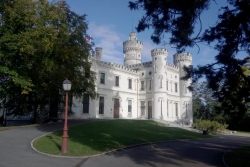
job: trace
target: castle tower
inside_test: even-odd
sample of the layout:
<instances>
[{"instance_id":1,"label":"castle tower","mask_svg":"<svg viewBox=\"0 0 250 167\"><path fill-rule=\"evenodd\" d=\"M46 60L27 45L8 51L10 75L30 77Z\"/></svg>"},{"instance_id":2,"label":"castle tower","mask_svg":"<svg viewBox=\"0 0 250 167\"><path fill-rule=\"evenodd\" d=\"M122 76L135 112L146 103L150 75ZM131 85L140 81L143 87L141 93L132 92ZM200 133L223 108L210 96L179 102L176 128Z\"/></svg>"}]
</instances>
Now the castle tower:
<instances>
[{"instance_id":1,"label":"castle tower","mask_svg":"<svg viewBox=\"0 0 250 167\"><path fill-rule=\"evenodd\" d=\"M153 118L156 119L163 119L167 117L166 115L167 107L167 102L166 83L166 77L165 68L167 55L168 53L166 49L154 49L151 51L153 70L153 114Z\"/></svg>"},{"instance_id":2,"label":"castle tower","mask_svg":"<svg viewBox=\"0 0 250 167\"><path fill-rule=\"evenodd\" d=\"M130 35L129 40L128 40L124 42L123 43L124 62L125 67L126 66L130 65L137 64L141 63L141 59L142 49L143 43L136 38L136 34L135 32L131 32Z\"/></svg>"},{"instance_id":3,"label":"castle tower","mask_svg":"<svg viewBox=\"0 0 250 167\"><path fill-rule=\"evenodd\" d=\"M180 101L180 109L181 119L183 119L185 124L191 124L193 120L192 105L192 92L188 90L188 85L189 87L191 83L191 79L187 80L183 80L179 79L179 83ZM179 78L181 78L186 75L186 73L183 68L185 67L183 66L190 66L192 63L192 57L191 53L176 53L174 56L174 64L179 67L179 74L180 74Z\"/></svg>"},{"instance_id":4,"label":"castle tower","mask_svg":"<svg viewBox=\"0 0 250 167\"><path fill-rule=\"evenodd\" d=\"M95 50L96 55L95 53L96 59L97 61L101 61L102 59L102 48L101 47L96 47Z\"/></svg>"}]
</instances>

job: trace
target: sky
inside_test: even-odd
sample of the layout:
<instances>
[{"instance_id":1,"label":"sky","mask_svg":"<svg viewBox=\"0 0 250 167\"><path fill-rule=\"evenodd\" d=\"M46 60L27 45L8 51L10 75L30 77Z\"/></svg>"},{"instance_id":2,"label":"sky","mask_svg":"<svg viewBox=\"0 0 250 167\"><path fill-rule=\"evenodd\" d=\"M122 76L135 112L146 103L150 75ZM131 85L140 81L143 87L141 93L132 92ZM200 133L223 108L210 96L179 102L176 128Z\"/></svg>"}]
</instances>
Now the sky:
<instances>
[{"instance_id":1,"label":"sky","mask_svg":"<svg viewBox=\"0 0 250 167\"><path fill-rule=\"evenodd\" d=\"M94 42L96 47L102 47L103 51L102 60L108 62L112 62L120 64L123 64L124 60L123 47L123 42L128 40L130 32L135 31L137 34L137 39L143 42L142 62L151 61L151 50L157 48L166 48L168 51L168 55L167 62L173 65L173 56L176 52L176 50L170 46L161 44L157 45L152 42L150 38L153 31L152 29L147 30L143 32L137 33L135 28L140 18L143 16L144 12L143 10L137 11L131 11L128 6L130 0L66 0L67 4L69 5L71 10L80 15L86 14L88 16L86 18L89 25L88 34L90 34L93 39L92 42ZM217 52L207 45L199 44L200 50L195 46L192 48L186 48L186 52L190 52L193 56L193 66L202 65L214 62L214 57ZM216 2L212 1L212 5L210 6L209 10L203 13L201 17L203 30L207 27L212 26L216 23L219 10L220 6L226 6L226 0L216 0ZM198 33L198 28L195 32Z\"/></svg>"}]
</instances>

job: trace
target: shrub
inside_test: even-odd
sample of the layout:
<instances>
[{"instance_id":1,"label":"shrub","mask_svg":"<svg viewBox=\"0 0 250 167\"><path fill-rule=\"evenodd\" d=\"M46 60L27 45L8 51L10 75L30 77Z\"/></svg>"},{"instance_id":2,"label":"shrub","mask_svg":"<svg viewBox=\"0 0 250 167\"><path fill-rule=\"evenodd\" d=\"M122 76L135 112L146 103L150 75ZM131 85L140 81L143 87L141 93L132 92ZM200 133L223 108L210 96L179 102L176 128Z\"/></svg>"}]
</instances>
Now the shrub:
<instances>
[{"instance_id":1,"label":"shrub","mask_svg":"<svg viewBox=\"0 0 250 167\"><path fill-rule=\"evenodd\" d=\"M222 124L216 121L204 120L199 119L195 121L192 126L193 128L198 129L204 131L208 131L210 133L219 133L226 129L229 126L226 124Z\"/></svg>"}]
</instances>

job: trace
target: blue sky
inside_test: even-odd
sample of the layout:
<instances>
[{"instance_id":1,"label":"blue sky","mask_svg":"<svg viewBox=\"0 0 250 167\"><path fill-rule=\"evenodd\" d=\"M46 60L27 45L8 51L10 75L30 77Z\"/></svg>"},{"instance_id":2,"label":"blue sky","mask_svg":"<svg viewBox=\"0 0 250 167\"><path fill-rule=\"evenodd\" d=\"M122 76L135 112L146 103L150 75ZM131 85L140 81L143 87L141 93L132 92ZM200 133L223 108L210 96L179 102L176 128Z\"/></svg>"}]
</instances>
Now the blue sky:
<instances>
[{"instance_id":1,"label":"blue sky","mask_svg":"<svg viewBox=\"0 0 250 167\"><path fill-rule=\"evenodd\" d=\"M132 11L128 8L128 4L129 0L66 0L72 10L78 14L87 14L87 20L89 24L89 28L88 32L91 36L93 38L92 42L94 42L96 46L103 48L103 61L114 62L119 64L123 64L123 47L122 45L123 41L128 40L129 33L133 30L133 31L137 31L132 27L135 27L141 17L144 13L144 11ZM163 45L161 44L157 45L152 42L150 38L152 30L148 30L137 34L137 39L143 42L143 47L142 62L151 61L151 50L155 48L166 48L169 52L167 62L173 64L173 54L176 53L176 50L168 45ZM200 52L198 54L198 47L188 48L187 47L186 51L192 53L193 57L193 65L203 65L214 61L214 57L217 53L212 48L206 45L199 44L200 48ZM217 15L218 15L220 6L226 6L226 0L217 0L216 3L212 1L212 5L209 10L204 13L201 17L203 30L208 27L214 25L217 20Z\"/></svg>"}]
</instances>

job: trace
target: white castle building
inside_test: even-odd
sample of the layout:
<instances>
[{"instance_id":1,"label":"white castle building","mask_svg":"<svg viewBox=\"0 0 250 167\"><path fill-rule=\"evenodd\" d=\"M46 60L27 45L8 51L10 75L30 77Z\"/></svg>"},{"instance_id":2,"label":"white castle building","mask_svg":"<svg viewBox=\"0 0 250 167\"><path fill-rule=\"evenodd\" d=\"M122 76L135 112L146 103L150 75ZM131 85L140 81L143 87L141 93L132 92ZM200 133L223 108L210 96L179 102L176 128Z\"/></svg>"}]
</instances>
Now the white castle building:
<instances>
[{"instance_id":1,"label":"white castle building","mask_svg":"<svg viewBox=\"0 0 250 167\"><path fill-rule=\"evenodd\" d=\"M193 120L192 105L192 93L187 88L190 84L191 80L185 81L180 79L184 74L183 67L191 65L192 61L192 55L189 53L174 54L174 64L170 64L166 62L168 53L167 49L154 49L151 51L152 61L143 63L141 59L142 55L143 43L136 38L136 33L132 32L131 31L129 39L123 43L124 65L117 64L110 62L102 62L102 48L98 47L95 49L96 55L92 57L92 65L91 70L95 72L97 77L95 82L96 90L100 97L91 100L86 96L82 102L79 102L79 99L74 99L75 104L72 109L73 113L70 118L110 118L133 119L157 119L172 122L177 122L187 124L191 124Z\"/></svg>"}]
</instances>

